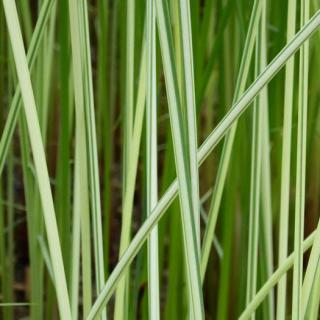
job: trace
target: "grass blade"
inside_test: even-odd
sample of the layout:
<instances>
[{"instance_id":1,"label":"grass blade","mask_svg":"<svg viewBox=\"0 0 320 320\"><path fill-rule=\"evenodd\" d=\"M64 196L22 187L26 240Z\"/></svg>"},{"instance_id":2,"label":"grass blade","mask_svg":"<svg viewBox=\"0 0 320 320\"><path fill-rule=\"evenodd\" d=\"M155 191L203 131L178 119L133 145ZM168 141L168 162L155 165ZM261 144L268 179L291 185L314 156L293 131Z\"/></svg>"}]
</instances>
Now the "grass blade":
<instances>
[{"instance_id":1,"label":"grass blade","mask_svg":"<svg viewBox=\"0 0 320 320\"><path fill-rule=\"evenodd\" d=\"M146 210L150 214L156 205L158 197L158 184L157 161L157 155L158 151L157 144L157 112L156 89L156 25L154 0L148 0L147 5L147 34L146 38L147 56L147 77L146 120L146 136L147 170L146 174L147 200ZM158 246L158 229L156 225L150 234L148 242L148 268L149 312L149 319L160 319L159 275Z\"/></svg>"},{"instance_id":2,"label":"grass blade","mask_svg":"<svg viewBox=\"0 0 320 320\"><path fill-rule=\"evenodd\" d=\"M83 27L83 32L82 36L85 40L83 44L84 81L85 89L85 103L84 107L85 115L86 133L88 156L89 154L88 160L90 195L94 241L96 280L97 292L100 293L105 281L104 272L105 274L104 265L103 249L102 226L101 207L99 175L98 160L97 143L95 121L94 101L93 90L91 64L90 41L89 36L88 15L87 2L83 0L80 7L82 9L80 17Z\"/></svg>"},{"instance_id":3,"label":"grass blade","mask_svg":"<svg viewBox=\"0 0 320 320\"><path fill-rule=\"evenodd\" d=\"M286 258L288 249L288 231L289 209L289 199L290 177L290 169L291 141L292 119L293 92L294 86L294 57L288 60L285 70L285 91L283 129L281 175L281 189L280 212L279 239L278 264L279 266ZM286 276L285 274L279 282L277 290L277 319L285 319L286 305ZM295 33L296 19L296 0L290 0L288 3L287 30L287 41L289 42L293 37Z\"/></svg>"},{"instance_id":4,"label":"grass blade","mask_svg":"<svg viewBox=\"0 0 320 320\"><path fill-rule=\"evenodd\" d=\"M273 223L272 200L272 194L271 183L272 179L271 172L270 148L269 135L270 130L269 121L269 112L268 87L266 86L261 92L261 102L263 115L262 116L263 120L262 145L262 178L261 176L262 184L261 189L262 201L262 213L263 243L265 253L266 275L268 278L272 275L274 263L273 260L274 253L273 252L273 234L272 229ZM261 70L265 68L267 64L267 5L264 1L264 9L262 13L261 26L261 51ZM269 313L267 316L270 320L275 318L274 295L273 289L268 296L268 309Z\"/></svg>"},{"instance_id":5,"label":"grass blade","mask_svg":"<svg viewBox=\"0 0 320 320\"><path fill-rule=\"evenodd\" d=\"M125 100L123 116L124 118L124 131L123 135L124 139L123 162L123 187L122 191L123 199L123 203L121 236L119 254L120 258L129 244L131 231L132 209L126 211L126 192L127 194L131 182L130 177L131 153L133 150L132 145L132 141L134 117L134 70L135 26L135 5L136 1L134 0L126 2L126 71L125 94ZM116 294L114 316L115 319L127 319L128 315L128 302L126 296L129 291L129 277L125 277L120 283Z\"/></svg>"},{"instance_id":6,"label":"grass blade","mask_svg":"<svg viewBox=\"0 0 320 320\"><path fill-rule=\"evenodd\" d=\"M262 116L263 114L261 108L261 94L255 98L255 105L253 109L252 139L251 158L251 170L250 193L249 231L248 255L247 264L247 276L246 299L247 304L248 304L256 292L257 280L258 254L259 229L260 211L260 201L261 179L261 161L262 139ZM255 71L258 75L260 71L261 47L261 35L259 31L257 37L255 59ZM261 30L261 21L259 29Z\"/></svg>"},{"instance_id":7,"label":"grass blade","mask_svg":"<svg viewBox=\"0 0 320 320\"><path fill-rule=\"evenodd\" d=\"M309 43L307 40L300 49L299 79L298 121L297 153L296 176L296 187L295 210L294 249L295 247L295 259L293 273L292 313L293 319L301 319L302 315L302 288L303 266L303 258L302 243L304 235L305 194L306 164L307 127L308 88L309 47ZM301 1L301 26L309 19L309 1Z\"/></svg>"}]
</instances>

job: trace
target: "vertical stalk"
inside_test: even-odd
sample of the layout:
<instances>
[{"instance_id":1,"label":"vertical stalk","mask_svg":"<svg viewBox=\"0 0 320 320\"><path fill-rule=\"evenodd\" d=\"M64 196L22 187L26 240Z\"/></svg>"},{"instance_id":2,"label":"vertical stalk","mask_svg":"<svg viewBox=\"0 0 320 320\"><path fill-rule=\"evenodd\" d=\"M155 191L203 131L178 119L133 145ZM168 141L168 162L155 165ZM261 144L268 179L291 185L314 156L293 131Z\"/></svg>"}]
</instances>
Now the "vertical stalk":
<instances>
[{"instance_id":1,"label":"vertical stalk","mask_svg":"<svg viewBox=\"0 0 320 320\"><path fill-rule=\"evenodd\" d=\"M248 304L254 296L256 292L257 280L258 252L259 229L260 209L261 170L261 161L262 139L262 116L263 114L261 108L261 97L259 94L255 100L253 110L252 146L251 153L251 170L250 193L250 202L249 225L249 243L248 248L247 271L246 303ZM261 48L261 34L258 32L256 45L255 68L255 73L257 76L260 72ZM254 315L250 318L254 319ZM261 28L261 21L260 26Z\"/></svg>"},{"instance_id":2,"label":"vertical stalk","mask_svg":"<svg viewBox=\"0 0 320 320\"><path fill-rule=\"evenodd\" d=\"M262 207L262 222L261 224L263 232L263 243L265 256L266 270L266 276L270 277L272 274L274 262L273 261L273 245L272 222L273 218L272 205L271 178L270 151L269 132L270 132L269 123L269 111L268 90L268 86L261 90L261 107L263 115L262 116L263 121L262 126L262 154L261 193L262 197L261 201ZM263 7L261 19L261 49L260 70L264 70L267 64L267 2L263 0ZM270 320L274 318L275 311L274 306L274 293L272 290L268 297L268 316Z\"/></svg>"},{"instance_id":3,"label":"vertical stalk","mask_svg":"<svg viewBox=\"0 0 320 320\"><path fill-rule=\"evenodd\" d=\"M195 227L198 245L198 249L200 252L200 217L199 194L199 177L197 161L197 124L195 100L194 72L193 63L192 31L191 28L190 5L188 0L180 0L179 3L180 25L181 32L182 52L184 83L184 100L186 105L187 135L186 139L189 152L190 171L192 202Z\"/></svg>"},{"instance_id":4,"label":"vertical stalk","mask_svg":"<svg viewBox=\"0 0 320 320\"><path fill-rule=\"evenodd\" d=\"M308 90L309 49L308 39L302 46L300 50L299 71L299 82L298 105L298 121L297 152L296 183L295 214L294 243L295 257L294 261L293 278L292 307L292 316L294 320L302 319L302 288L303 266L303 250L302 246L304 235L305 194L306 164L307 129ZM309 0L301 0L301 8L300 25L302 26L309 20Z\"/></svg>"},{"instance_id":5,"label":"vertical stalk","mask_svg":"<svg viewBox=\"0 0 320 320\"><path fill-rule=\"evenodd\" d=\"M110 97L111 93L109 90L110 82L115 80L110 78L108 72L112 73L110 69L115 68L114 64L116 63L113 56L114 38L107 33L113 33L113 26L109 28L108 18L116 19L113 15L117 16L117 13L114 9L109 16L109 1L103 0L99 0L98 3L98 52L97 79L96 102L97 100L97 115L96 119L97 123L97 140L98 148L101 148L104 166L103 183L102 209L103 221L103 245L104 255L105 275L108 275L109 243L109 222L111 217L110 213L111 209L111 166L113 142L112 131L113 106L110 102ZM116 8L116 3L113 1L112 8ZM112 44L109 46L108 41ZM112 52L109 54L108 49Z\"/></svg>"},{"instance_id":6,"label":"vertical stalk","mask_svg":"<svg viewBox=\"0 0 320 320\"><path fill-rule=\"evenodd\" d=\"M135 30L135 0L127 1L126 12L127 21L126 30L126 62L125 97L125 101L123 114L124 124L124 133L123 137L124 141L123 158L123 187L122 194L123 198L122 221L119 255L120 258L128 245L130 240L132 216L132 210L125 210L126 193L128 192L130 164L131 158L132 145L134 105L134 74ZM117 320L125 320L128 316L128 306L129 284L129 276L126 276L120 283L117 290L116 295L114 317Z\"/></svg>"},{"instance_id":7,"label":"vertical stalk","mask_svg":"<svg viewBox=\"0 0 320 320\"><path fill-rule=\"evenodd\" d=\"M281 168L281 188L279 236L278 265L281 265L287 256L288 246L288 234L289 212L290 173L291 153L291 145L292 115L294 87L294 56L287 63L285 69L284 116L283 123L282 153ZM286 312L286 274L280 280L277 289L277 319L284 320ZM287 23L287 43L291 40L295 33L296 17L296 0L288 0Z\"/></svg>"},{"instance_id":8,"label":"vertical stalk","mask_svg":"<svg viewBox=\"0 0 320 320\"><path fill-rule=\"evenodd\" d=\"M147 16L146 39L147 61L147 86L146 109L146 161L147 165L146 176L146 185L147 199L146 210L149 215L157 204L158 194L158 189L157 154L158 150L157 145L157 112L156 89L156 32L155 7L154 0L147 0ZM156 227L150 234L148 244L148 290L149 312L149 319L160 319L159 275L158 242L158 228Z\"/></svg>"}]
</instances>

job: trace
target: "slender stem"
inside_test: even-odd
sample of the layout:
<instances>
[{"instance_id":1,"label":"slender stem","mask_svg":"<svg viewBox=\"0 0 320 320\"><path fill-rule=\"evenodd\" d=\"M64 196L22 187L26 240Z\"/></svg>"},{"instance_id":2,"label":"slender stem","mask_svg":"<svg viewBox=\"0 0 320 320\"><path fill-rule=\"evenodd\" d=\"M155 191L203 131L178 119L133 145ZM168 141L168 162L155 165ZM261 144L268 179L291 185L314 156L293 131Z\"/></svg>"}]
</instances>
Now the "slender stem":
<instances>
[{"instance_id":1,"label":"slender stem","mask_svg":"<svg viewBox=\"0 0 320 320\"><path fill-rule=\"evenodd\" d=\"M155 7L154 0L148 0L147 5L147 34L146 38L147 56L147 87L146 110L146 143L147 163L146 182L147 202L146 209L148 213L151 213L157 203L158 193L157 152L157 112L156 89L156 30ZM159 284L159 272L158 249L158 229L156 225L150 234L148 242L148 277L149 319L160 319L160 307Z\"/></svg>"}]
</instances>

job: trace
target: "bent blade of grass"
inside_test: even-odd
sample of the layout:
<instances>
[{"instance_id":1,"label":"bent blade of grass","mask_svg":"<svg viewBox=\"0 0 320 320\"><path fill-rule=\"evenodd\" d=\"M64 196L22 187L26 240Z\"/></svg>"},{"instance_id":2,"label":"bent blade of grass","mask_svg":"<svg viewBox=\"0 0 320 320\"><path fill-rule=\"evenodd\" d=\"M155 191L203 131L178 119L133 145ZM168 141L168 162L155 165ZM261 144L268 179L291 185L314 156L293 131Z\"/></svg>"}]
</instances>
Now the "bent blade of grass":
<instances>
[{"instance_id":1,"label":"bent blade of grass","mask_svg":"<svg viewBox=\"0 0 320 320\"><path fill-rule=\"evenodd\" d=\"M271 80L288 60L313 33L320 25L320 11L317 11L311 19L304 26L299 32L280 52L268 65L259 76L232 107L225 117L221 121L204 142L198 150L198 165L201 165L203 162L223 137L233 124L247 108L249 104L265 85L271 81ZM178 182L176 179L168 188L154 209L151 214L143 224L133 239L121 258L113 271L110 275L101 293L96 300L87 318L89 320L94 319L101 311L112 295L116 287L119 280L123 275L147 238L149 233L161 218L178 193Z\"/></svg>"},{"instance_id":2,"label":"bent blade of grass","mask_svg":"<svg viewBox=\"0 0 320 320\"><path fill-rule=\"evenodd\" d=\"M147 5L147 20L146 36L147 58L147 88L146 111L146 154L147 160L146 185L147 201L146 210L149 215L157 204L158 194L157 151L157 112L156 89L156 30L155 7L154 0L148 0ZM157 320L160 319L159 281L159 270L158 237L158 229L156 225L150 234L148 242L148 290L149 312L149 318Z\"/></svg>"},{"instance_id":3,"label":"bent blade of grass","mask_svg":"<svg viewBox=\"0 0 320 320\"><path fill-rule=\"evenodd\" d=\"M44 149L41 137L41 133L37 114L35 101L26 57L15 2L8 0L3 0L4 9L10 36L13 54L16 66L22 97L24 104L25 115L27 120L28 129L34 161L35 162L36 178L38 183L48 241L54 276L57 285L56 288L60 316L64 319L71 319L71 313L64 268L57 225L55 217L55 213Z\"/></svg>"},{"instance_id":4,"label":"bent blade of grass","mask_svg":"<svg viewBox=\"0 0 320 320\"><path fill-rule=\"evenodd\" d=\"M296 251L293 273L292 313L293 319L301 319L302 315L302 288L303 266L303 261L302 244L304 232L305 195L306 165L307 126L308 91L308 79L309 57L309 43L307 40L300 50L299 77L299 89L298 112L298 132L297 143L296 186L295 211L294 245L295 253ZM309 0L301 0L301 26L309 19Z\"/></svg>"},{"instance_id":5,"label":"bent blade of grass","mask_svg":"<svg viewBox=\"0 0 320 320\"><path fill-rule=\"evenodd\" d=\"M21 90L18 84L13 99L10 106L9 112L3 131L1 138L0 145L0 177L2 172L4 165L12 139L13 135L16 125L22 102L21 97ZM33 33L31 38L30 45L27 55L28 66L30 71L32 70L39 50L42 39L46 29L45 27L48 21L53 8L54 8L55 0L48 0L43 3L41 8L37 22Z\"/></svg>"},{"instance_id":6,"label":"bent blade of grass","mask_svg":"<svg viewBox=\"0 0 320 320\"><path fill-rule=\"evenodd\" d=\"M206 227L202 245L201 266L201 278L203 283L206 270L210 252L216 223L221 202L223 191L231 156L237 125L237 121L233 125L224 142L222 153L215 184L211 200L208 216L208 222ZM250 65L253 49L261 14L261 1L256 0L254 3L250 19L248 30L241 61L233 101L235 103L239 99L245 88L247 82Z\"/></svg>"},{"instance_id":7,"label":"bent blade of grass","mask_svg":"<svg viewBox=\"0 0 320 320\"><path fill-rule=\"evenodd\" d=\"M183 117L177 79L177 74L174 61L172 32L170 26L170 21L167 3L158 0L156 1L158 30L166 85L173 142L177 175L178 179L180 195L181 214L183 229L183 237L186 259L187 280L189 293L191 316L195 319L204 319L204 314L203 299L201 290L200 271L199 255L193 210L192 197L192 189L188 171L190 168L190 164L187 153L185 132L183 126Z\"/></svg>"},{"instance_id":8,"label":"bent blade of grass","mask_svg":"<svg viewBox=\"0 0 320 320\"><path fill-rule=\"evenodd\" d=\"M281 178L280 216L279 233L278 265L281 265L287 256L288 246L288 238L289 202L290 183L291 143L293 97L294 81L294 56L287 63L285 69L285 80L284 103L283 135L282 142ZM279 282L277 288L277 319L285 319L286 307L286 276L285 274ZM287 27L287 43L294 37L296 24L296 0L289 0L288 4Z\"/></svg>"}]
</instances>

